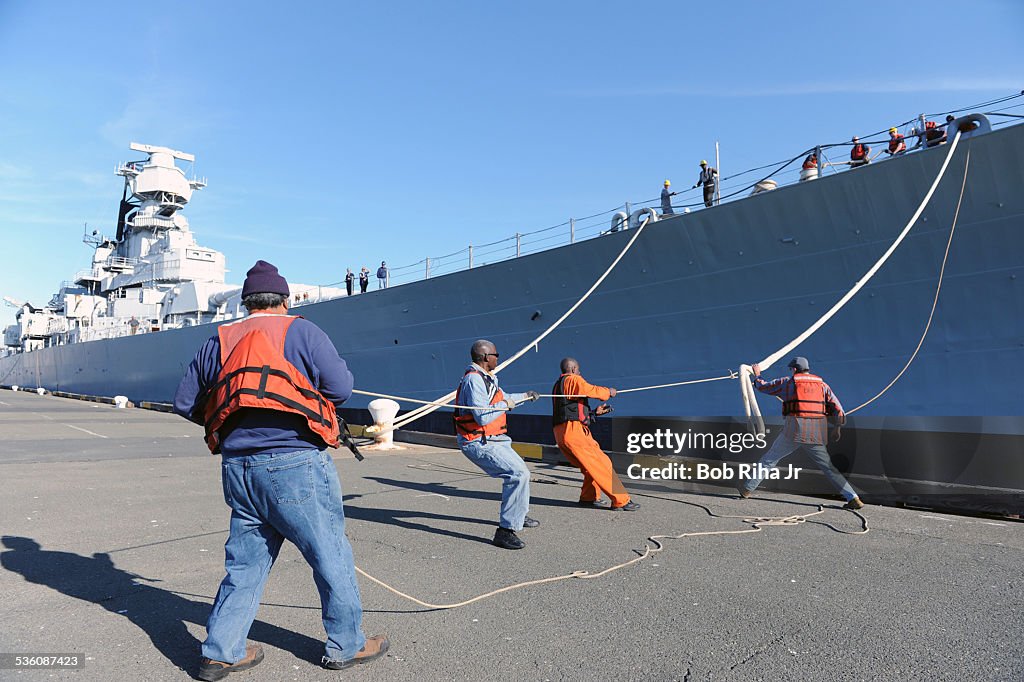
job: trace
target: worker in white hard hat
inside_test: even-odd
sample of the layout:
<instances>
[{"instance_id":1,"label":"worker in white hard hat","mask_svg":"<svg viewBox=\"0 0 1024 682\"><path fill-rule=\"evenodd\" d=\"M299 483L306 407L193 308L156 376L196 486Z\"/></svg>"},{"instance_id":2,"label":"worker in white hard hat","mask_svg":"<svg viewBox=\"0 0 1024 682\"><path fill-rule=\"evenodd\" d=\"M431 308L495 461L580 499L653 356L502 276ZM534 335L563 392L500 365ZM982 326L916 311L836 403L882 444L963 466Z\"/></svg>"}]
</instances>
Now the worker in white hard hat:
<instances>
[{"instance_id":1,"label":"worker in white hard hat","mask_svg":"<svg viewBox=\"0 0 1024 682\"><path fill-rule=\"evenodd\" d=\"M854 167L861 166L870 163L870 146L860 142L858 136L853 136L851 141L852 143L849 166Z\"/></svg>"},{"instance_id":2,"label":"worker in white hard hat","mask_svg":"<svg viewBox=\"0 0 1024 682\"><path fill-rule=\"evenodd\" d=\"M718 178L718 171L714 167L710 167L705 159L700 161L701 170L698 181L693 188L703 185L703 194L704 202L706 207L712 207Z\"/></svg>"},{"instance_id":3,"label":"worker in white hard hat","mask_svg":"<svg viewBox=\"0 0 1024 682\"><path fill-rule=\"evenodd\" d=\"M663 215L674 215L674 210L673 210L670 197L675 196L676 192L670 190L671 184L667 178L663 183L663 188L661 192L661 207Z\"/></svg>"}]
</instances>

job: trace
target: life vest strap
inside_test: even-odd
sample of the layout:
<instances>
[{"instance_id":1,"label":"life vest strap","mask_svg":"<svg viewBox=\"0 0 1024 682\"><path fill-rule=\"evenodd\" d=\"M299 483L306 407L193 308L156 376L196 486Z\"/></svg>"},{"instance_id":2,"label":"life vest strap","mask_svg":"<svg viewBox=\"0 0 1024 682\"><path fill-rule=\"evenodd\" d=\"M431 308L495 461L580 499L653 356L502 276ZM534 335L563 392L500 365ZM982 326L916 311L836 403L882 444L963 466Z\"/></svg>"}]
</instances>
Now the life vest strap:
<instances>
[{"instance_id":1,"label":"life vest strap","mask_svg":"<svg viewBox=\"0 0 1024 682\"><path fill-rule=\"evenodd\" d=\"M238 395L253 395L262 400L267 396L283 404L298 410L305 415L328 427L332 426L331 421L323 416L325 400L319 392L303 388L295 383L291 376L285 371L272 369L268 364L261 367L250 366L241 368L229 373L204 393L203 401L222 385L226 384L235 376L245 373L254 373L259 372L261 376L259 387L255 389L240 388L233 391L229 391L220 405L210 413L210 418L204 423L207 428L216 420L218 413L222 410ZM304 396L317 401L318 411L314 411L277 393L266 391L268 379L271 375L287 380L291 386Z\"/></svg>"},{"instance_id":2,"label":"life vest strap","mask_svg":"<svg viewBox=\"0 0 1024 682\"><path fill-rule=\"evenodd\" d=\"M270 369L271 369L269 365L264 365L262 368L260 382L257 393L257 398L262 399L265 397L266 393L267 382L269 377Z\"/></svg>"},{"instance_id":3,"label":"life vest strap","mask_svg":"<svg viewBox=\"0 0 1024 682\"><path fill-rule=\"evenodd\" d=\"M209 387L203 394L203 400L221 387L229 382L234 377L244 373L252 372L261 374L261 385L265 386L268 375L285 379L300 393L304 396L322 403L323 397L319 392L305 388L297 384L288 373L281 370L272 369L268 366L245 366L224 375L219 381Z\"/></svg>"},{"instance_id":4,"label":"life vest strap","mask_svg":"<svg viewBox=\"0 0 1024 682\"><path fill-rule=\"evenodd\" d=\"M242 395L251 395L261 399L269 398L300 413L304 416L320 424L329 428L333 426L332 422L328 419L324 417L322 411L318 412L311 409L289 398L278 393L265 390L261 392L259 389L247 388L240 388L233 391L228 395L218 411L228 404L235 398Z\"/></svg>"}]
</instances>

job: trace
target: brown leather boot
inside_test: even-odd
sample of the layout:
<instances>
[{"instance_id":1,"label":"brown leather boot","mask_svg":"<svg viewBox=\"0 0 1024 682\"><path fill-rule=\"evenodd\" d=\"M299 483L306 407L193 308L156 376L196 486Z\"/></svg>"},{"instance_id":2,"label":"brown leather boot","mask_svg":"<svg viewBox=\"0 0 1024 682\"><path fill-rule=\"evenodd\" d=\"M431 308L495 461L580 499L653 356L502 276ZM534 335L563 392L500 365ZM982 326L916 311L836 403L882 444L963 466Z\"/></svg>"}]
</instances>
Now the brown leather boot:
<instances>
[{"instance_id":1,"label":"brown leather boot","mask_svg":"<svg viewBox=\"0 0 1024 682\"><path fill-rule=\"evenodd\" d=\"M238 662L231 664L206 658L201 659L198 675L199 679L211 682L223 679L230 673L242 671L252 668L264 660L264 654L260 645L254 644L246 646L246 656Z\"/></svg>"},{"instance_id":2,"label":"brown leather boot","mask_svg":"<svg viewBox=\"0 0 1024 682\"><path fill-rule=\"evenodd\" d=\"M354 666L371 662L381 657L389 650L390 644L386 636L382 634L368 637L364 646L353 658L343 661L336 660L323 657L321 662L324 668L334 670L343 670Z\"/></svg>"}]
</instances>

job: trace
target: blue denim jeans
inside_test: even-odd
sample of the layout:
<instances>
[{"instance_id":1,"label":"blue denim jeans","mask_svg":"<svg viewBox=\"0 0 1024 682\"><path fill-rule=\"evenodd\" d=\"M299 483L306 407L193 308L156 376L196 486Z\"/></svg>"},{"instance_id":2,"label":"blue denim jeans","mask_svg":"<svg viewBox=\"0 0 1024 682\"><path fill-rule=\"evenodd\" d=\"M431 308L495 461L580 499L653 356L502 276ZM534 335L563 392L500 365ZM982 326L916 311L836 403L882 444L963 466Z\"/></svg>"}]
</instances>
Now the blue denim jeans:
<instances>
[{"instance_id":1,"label":"blue denim jeans","mask_svg":"<svg viewBox=\"0 0 1024 682\"><path fill-rule=\"evenodd\" d=\"M511 448L511 439L490 438L484 444L481 439L471 441L459 440L461 452L490 476L503 479L502 490L502 499L499 516L499 523L501 527L517 531L521 531L528 511L530 495L529 486L530 472L522 458Z\"/></svg>"},{"instance_id":2,"label":"blue denim jeans","mask_svg":"<svg viewBox=\"0 0 1024 682\"><path fill-rule=\"evenodd\" d=\"M361 627L362 610L351 549L345 533L342 493L334 462L325 451L304 450L297 452L226 457L222 458L222 480L225 500L232 510L229 537L225 546L226 575L220 586L207 625L207 638L202 647L203 657L232 664L245 657L246 638L255 617L266 579L285 539L295 544L312 568L322 607L322 619L327 635L325 656L338 660L352 659L366 643Z\"/></svg>"},{"instance_id":3,"label":"blue denim jeans","mask_svg":"<svg viewBox=\"0 0 1024 682\"><path fill-rule=\"evenodd\" d=\"M772 446L761 458L760 464L769 469L773 468L784 458L802 448L822 471L836 489L838 489L847 501L858 496L846 479L833 465L825 445L805 443L795 441L783 434L776 439ZM764 479L759 478L752 478L745 483L746 490L753 492Z\"/></svg>"}]
</instances>

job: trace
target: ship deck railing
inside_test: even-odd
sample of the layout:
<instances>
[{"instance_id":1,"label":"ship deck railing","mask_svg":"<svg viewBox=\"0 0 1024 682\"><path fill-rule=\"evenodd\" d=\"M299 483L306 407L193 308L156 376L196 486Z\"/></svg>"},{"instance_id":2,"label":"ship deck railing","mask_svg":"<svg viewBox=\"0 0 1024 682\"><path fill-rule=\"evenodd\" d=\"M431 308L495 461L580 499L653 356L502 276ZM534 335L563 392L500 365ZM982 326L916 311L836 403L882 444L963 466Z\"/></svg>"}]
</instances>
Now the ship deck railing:
<instances>
[{"instance_id":1,"label":"ship deck railing","mask_svg":"<svg viewBox=\"0 0 1024 682\"><path fill-rule=\"evenodd\" d=\"M660 197L633 202L628 201L607 210L580 218L570 218L557 224L536 230L516 233L511 236L484 244L470 245L444 255L427 257L410 264L389 268L388 287L409 283L511 259L602 236L614 231L613 222L617 214L624 213L629 216L639 209L650 208L656 211L660 219L714 208L719 205L752 197L758 184L766 180L775 181L775 189L814 180L801 180L802 162L807 155L816 152L820 155L817 179L834 174L858 171L860 167L849 167L848 155L853 142L846 141L812 146L789 159L751 169L719 179L718 196L711 207L705 207L701 187L685 189L673 198L674 215L665 217L661 212ZM908 149L897 156L906 156L947 143L925 144L923 118L918 116L895 127L903 131ZM882 153L889 141L887 130L861 136L861 142L872 147L873 164L888 162L894 158ZM1022 115L1003 113L1009 110L1021 108L1024 104L1016 104L983 114L1004 119L992 124L993 128L1022 122ZM299 305L314 303L333 297L318 295L294 304ZM370 273L369 293L378 289L376 272L374 268ZM973 107L939 114L928 114L926 118L941 119L947 113L966 112ZM343 280L317 286L318 288L345 287ZM1024 96L1023 92L999 101L1003 102ZM357 286L353 295L359 295Z\"/></svg>"}]
</instances>

